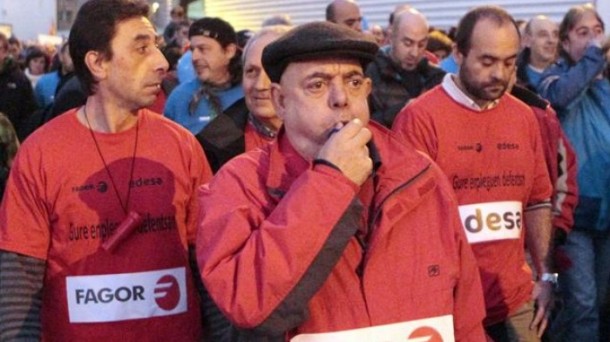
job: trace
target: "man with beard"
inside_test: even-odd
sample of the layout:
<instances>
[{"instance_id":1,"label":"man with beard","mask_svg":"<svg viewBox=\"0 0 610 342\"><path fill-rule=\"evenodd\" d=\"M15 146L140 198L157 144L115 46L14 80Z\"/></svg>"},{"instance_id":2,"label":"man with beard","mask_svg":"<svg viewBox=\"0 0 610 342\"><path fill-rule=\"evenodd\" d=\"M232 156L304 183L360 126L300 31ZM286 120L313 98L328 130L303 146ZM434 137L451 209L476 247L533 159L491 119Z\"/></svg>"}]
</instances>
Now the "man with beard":
<instances>
[{"instance_id":1,"label":"man with beard","mask_svg":"<svg viewBox=\"0 0 610 342\"><path fill-rule=\"evenodd\" d=\"M546 327L548 319L548 307L551 300L553 275L547 263L550 243L551 221L550 200L551 188L543 154L541 139L535 116L529 107L506 93L519 49L519 34L514 19L499 7L485 6L473 9L462 18L457 29L455 54L460 70L458 74L445 76L442 84L412 102L397 117L393 128L416 148L425 152L439 164L451 182L458 199L460 214L467 237L478 261L485 297L487 314L484 323L488 335L497 341L538 341ZM534 285L524 254L525 242L531 254L539 279Z\"/></svg>"},{"instance_id":2,"label":"man with beard","mask_svg":"<svg viewBox=\"0 0 610 342\"><path fill-rule=\"evenodd\" d=\"M206 17L193 22L189 30L190 47L192 52L192 61L197 77L175 88L167 100L164 112L167 117L184 126L195 135L201 132L208 123L220 114L237 107L245 108L244 95L241 84L242 74L241 54L237 46L237 34L229 23L219 18Z\"/></svg>"}]
</instances>

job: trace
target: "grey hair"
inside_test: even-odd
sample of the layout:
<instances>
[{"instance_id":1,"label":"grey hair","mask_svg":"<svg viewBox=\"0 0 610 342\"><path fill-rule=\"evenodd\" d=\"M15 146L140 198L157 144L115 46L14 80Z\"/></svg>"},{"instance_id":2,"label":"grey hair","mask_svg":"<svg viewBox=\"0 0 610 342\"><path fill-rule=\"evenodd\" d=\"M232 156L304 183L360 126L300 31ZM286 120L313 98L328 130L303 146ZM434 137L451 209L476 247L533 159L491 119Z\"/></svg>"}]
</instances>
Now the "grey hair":
<instances>
[{"instance_id":1,"label":"grey hair","mask_svg":"<svg viewBox=\"0 0 610 342\"><path fill-rule=\"evenodd\" d=\"M282 25L273 25L271 26L266 26L261 29L254 34L248 41L244 47L242 55L242 64L246 65L245 62L246 56L251 46L256 41L262 37L269 35L276 35L278 38L292 29L292 26Z\"/></svg>"}]
</instances>

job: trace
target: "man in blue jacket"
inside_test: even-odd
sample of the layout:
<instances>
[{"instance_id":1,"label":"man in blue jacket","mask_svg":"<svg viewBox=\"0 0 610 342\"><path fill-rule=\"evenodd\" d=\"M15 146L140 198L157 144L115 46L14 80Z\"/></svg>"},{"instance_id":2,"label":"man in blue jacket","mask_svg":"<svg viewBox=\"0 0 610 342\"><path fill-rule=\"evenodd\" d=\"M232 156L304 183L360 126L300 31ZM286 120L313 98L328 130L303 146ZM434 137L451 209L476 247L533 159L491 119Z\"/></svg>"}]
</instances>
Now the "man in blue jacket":
<instances>
[{"instance_id":1,"label":"man in blue jacket","mask_svg":"<svg viewBox=\"0 0 610 342\"><path fill-rule=\"evenodd\" d=\"M166 103L164 112L167 117L180 124L197 136L210 121L233 105L246 105L242 100L244 96L241 84L242 71L241 60L241 54L237 46L237 36L232 26L227 22L219 18L206 17L195 21L189 29L189 37L191 45L192 59L197 78L181 84L172 92Z\"/></svg>"},{"instance_id":2,"label":"man in blue jacket","mask_svg":"<svg viewBox=\"0 0 610 342\"><path fill-rule=\"evenodd\" d=\"M559 32L562 58L544 74L538 89L542 96L549 100L557 112L564 130L575 150L578 162L579 203L575 211L575 223L572 231L567 237L564 248L573 265L560 276L559 281L565 304L554 324L553 331L557 341L606 341L610 337L608 327L604 328L602 318L607 321L609 317L600 315L600 306L605 302L610 274L610 175L607 171L610 165L610 82L602 75L606 62L601 47L604 37L604 25L599 15L592 6L583 5L574 7L568 11L560 25Z\"/></svg>"}]
</instances>

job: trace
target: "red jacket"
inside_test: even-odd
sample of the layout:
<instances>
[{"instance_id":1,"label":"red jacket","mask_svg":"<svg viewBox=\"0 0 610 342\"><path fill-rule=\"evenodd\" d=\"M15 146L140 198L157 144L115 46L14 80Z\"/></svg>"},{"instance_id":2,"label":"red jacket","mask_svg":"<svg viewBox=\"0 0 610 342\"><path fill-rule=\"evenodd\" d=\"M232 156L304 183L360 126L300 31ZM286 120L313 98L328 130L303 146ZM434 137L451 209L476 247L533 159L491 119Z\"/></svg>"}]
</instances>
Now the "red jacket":
<instances>
[{"instance_id":1,"label":"red jacket","mask_svg":"<svg viewBox=\"0 0 610 342\"><path fill-rule=\"evenodd\" d=\"M552 206L553 212L553 227L562 229L567 233L571 231L572 226L574 222L573 214L578 201L578 191L576 178L577 172L576 156L572 147L565 135L562 129L554 110L547 104L546 109L532 107L537 117L544 146L544 153L551 182L553 186Z\"/></svg>"},{"instance_id":2,"label":"red jacket","mask_svg":"<svg viewBox=\"0 0 610 342\"><path fill-rule=\"evenodd\" d=\"M553 189L552 201L553 227L561 229L567 233L571 231L574 221L573 214L578 201L577 168L576 155L562 128L555 112L548 102L523 87L515 86L511 94L530 106L533 110L539 125L543 146L545 161Z\"/></svg>"},{"instance_id":3,"label":"red jacket","mask_svg":"<svg viewBox=\"0 0 610 342\"><path fill-rule=\"evenodd\" d=\"M290 338L298 334L340 331L453 314L456 341L485 341L482 325L484 306L477 266L462 229L455 199L444 175L434 163L398 142L393 134L371 122L371 128L382 162L376 173L360 189L334 168L321 164L311 165L293 149L285 135L281 134L277 143L239 156L227 163L212 180L200 189L201 219L197 242L197 255L203 280L211 296L224 314L238 327L248 329L251 333Z\"/></svg>"}]
</instances>

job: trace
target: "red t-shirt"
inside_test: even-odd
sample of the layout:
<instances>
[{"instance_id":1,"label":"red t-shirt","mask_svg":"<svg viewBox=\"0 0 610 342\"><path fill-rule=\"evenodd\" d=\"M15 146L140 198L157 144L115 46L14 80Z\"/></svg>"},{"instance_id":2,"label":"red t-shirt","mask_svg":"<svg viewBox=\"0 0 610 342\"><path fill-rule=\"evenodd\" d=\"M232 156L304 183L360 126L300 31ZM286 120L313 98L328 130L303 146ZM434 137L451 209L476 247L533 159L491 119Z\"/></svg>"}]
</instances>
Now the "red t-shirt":
<instances>
[{"instance_id":1,"label":"red t-shirt","mask_svg":"<svg viewBox=\"0 0 610 342\"><path fill-rule=\"evenodd\" d=\"M211 178L211 172L200 147L192 134L169 120L147 110L140 110L138 125L125 131L113 134L94 133L108 170L104 165L88 128L77 121L76 110L71 110L48 123L28 138L20 149L14 163L0 211L0 249L46 260L42 310L43 340L74 340L95 338L99 340L136 339L149 335L164 340L196 340L200 333L199 307L188 265L187 244L194 244L198 206L195 195L197 187ZM142 217L142 223L111 251L104 250L101 245L117 232L117 228L126 216L120 201ZM133 165L133 177L129 179Z\"/></svg>"},{"instance_id":2,"label":"red t-shirt","mask_svg":"<svg viewBox=\"0 0 610 342\"><path fill-rule=\"evenodd\" d=\"M530 108L508 94L503 96L496 107L479 112L457 103L445 91L442 86L438 86L412 102L399 114L393 128L416 148L423 151L436 161L447 176L457 196L463 225L478 262L485 295L487 314L484 324L489 325L503 320L530 299L533 286L531 271L524 258L524 238L523 209L549 200L551 188L543 154L540 135L535 117Z\"/></svg>"}]
</instances>

